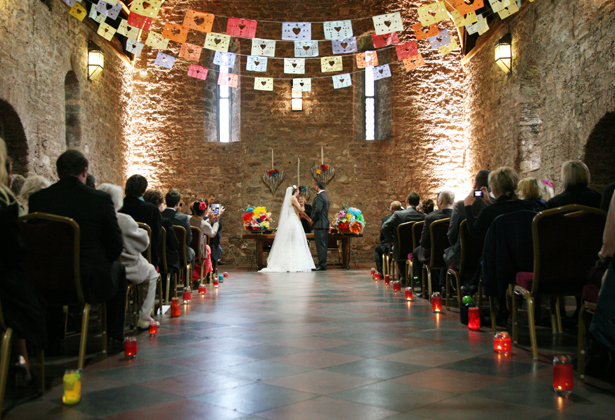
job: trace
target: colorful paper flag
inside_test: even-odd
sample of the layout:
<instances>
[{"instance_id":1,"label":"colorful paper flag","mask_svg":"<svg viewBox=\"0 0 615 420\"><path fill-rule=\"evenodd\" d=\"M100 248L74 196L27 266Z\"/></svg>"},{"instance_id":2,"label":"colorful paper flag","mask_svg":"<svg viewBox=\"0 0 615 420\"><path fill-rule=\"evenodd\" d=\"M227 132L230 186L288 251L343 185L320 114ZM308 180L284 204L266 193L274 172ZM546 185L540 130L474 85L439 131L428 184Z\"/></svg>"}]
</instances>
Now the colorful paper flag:
<instances>
[{"instance_id":1,"label":"colorful paper flag","mask_svg":"<svg viewBox=\"0 0 615 420\"><path fill-rule=\"evenodd\" d=\"M426 32L424 32L423 27L420 23L416 23L418 24L412 25L412 28L415 34L417 40L421 40L426 39L430 37L436 36L439 32L439 30L436 24L433 24L429 26L429 30Z\"/></svg>"},{"instance_id":2,"label":"colorful paper flag","mask_svg":"<svg viewBox=\"0 0 615 420\"><path fill-rule=\"evenodd\" d=\"M121 19L120 25L118 26L117 33L131 39L136 40L138 36L139 30L139 29L135 27L129 26L127 20L125 19Z\"/></svg>"},{"instance_id":3,"label":"colorful paper flag","mask_svg":"<svg viewBox=\"0 0 615 420\"><path fill-rule=\"evenodd\" d=\"M230 87L237 88L238 86L238 75L236 74L220 72L219 74L218 81L218 85L226 85Z\"/></svg>"},{"instance_id":4,"label":"colorful paper flag","mask_svg":"<svg viewBox=\"0 0 615 420\"><path fill-rule=\"evenodd\" d=\"M144 44L135 40L129 39L127 39L126 44L126 50L136 56L140 55L144 46Z\"/></svg>"},{"instance_id":5,"label":"colorful paper flag","mask_svg":"<svg viewBox=\"0 0 615 420\"><path fill-rule=\"evenodd\" d=\"M311 79L309 78L297 78L292 80L292 90L296 92L307 92L311 91Z\"/></svg>"},{"instance_id":6,"label":"colorful paper flag","mask_svg":"<svg viewBox=\"0 0 615 420\"><path fill-rule=\"evenodd\" d=\"M113 20L117 19L119 14L122 9L122 5L117 3L114 5L110 3L103 0L99 0L96 6L97 11Z\"/></svg>"},{"instance_id":7,"label":"colorful paper flag","mask_svg":"<svg viewBox=\"0 0 615 420\"><path fill-rule=\"evenodd\" d=\"M198 62L200 58L202 51L202 47L192 44L184 43L181 48L179 56L185 59Z\"/></svg>"},{"instance_id":8,"label":"colorful paper flag","mask_svg":"<svg viewBox=\"0 0 615 420\"><path fill-rule=\"evenodd\" d=\"M330 40L348 38L353 36L352 24L350 20L344 20L340 21L329 21L323 23L323 27L325 39Z\"/></svg>"},{"instance_id":9,"label":"colorful paper flag","mask_svg":"<svg viewBox=\"0 0 615 420\"><path fill-rule=\"evenodd\" d=\"M276 41L274 40L268 40L255 38L252 41L251 55L256 56L261 56L274 57L275 53Z\"/></svg>"},{"instance_id":10,"label":"colorful paper flag","mask_svg":"<svg viewBox=\"0 0 615 420\"><path fill-rule=\"evenodd\" d=\"M398 12L392 13L375 16L372 18L374 23L375 33L378 35L382 35L394 32L403 32L404 29L401 14Z\"/></svg>"},{"instance_id":11,"label":"colorful paper flag","mask_svg":"<svg viewBox=\"0 0 615 420\"><path fill-rule=\"evenodd\" d=\"M109 41L112 39L116 32L116 29L108 24L104 22L99 25L99 27L97 33L104 38Z\"/></svg>"},{"instance_id":12,"label":"colorful paper flag","mask_svg":"<svg viewBox=\"0 0 615 420\"><path fill-rule=\"evenodd\" d=\"M455 0L455 4L457 9L461 15L466 15L471 12L475 12L480 8L484 7L484 0L475 0L471 3L468 3L464 0Z\"/></svg>"},{"instance_id":13,"label":"colorful paper flag","mask_svg":"<svg viewBox=\"0 0 615 420\"><path fill-rule=\"evenodd\" d=\"M453 10L451 13L454 22L456 27L460 27L471 24L476 22L477 20L476 12L469 12L464 18L458 10Z\"/></svg>"},{"instance_id":14,"label":"colorful paper flag","mask_svg":"<svg viewBox=\"0 0 615 420\"><path fill-rule=\"evenodd\" d=\"M136 13L131 13L128 17L128 26L132 26L145 31L149 31L153 20L152 18L140 15Z\"/></svg>"},{"instance_id":15,"label":"colorful paper flag","mask_svg":"<svg viewBox=\"0 0 615 420\"><path fill-rule=\"evenodd\" d=\"M318 52L318 41L294 41L294 47L295 57L317 57L319 53Z\"/></svg>"},{"instance_id":16,"label":"colorful paper flag","mask_svg":"<svg viewBox=\"0 0 615 420\"><path fill-rule=\"evenodd\" d=\"M422 26L429 26L436 23L446 20L449 18L444 1L440 1L435 3L419 7L417 10L420 22Z\"/></svg>"},{"instance_id":17,"label":"colorful paper flag","mask_svg":"<svg viewBox=\"0 0 615 420\"><path fill-rule=\"evenodd\" d=\"M254 84L254 88L255 90L268 91L273 91L274 83L273 78L265 78L255 77Z\"/></svg>"},{"instance_id":18,"label":"colorful paper flag","mask_svg":"<svg viewBox=\"0 0 615 420\"><path fill-rule=\"evenodd\" d=\"M236 18L229 18L227 22L227 35L238 37L250 38L254 38L256 33L257 21L253 20L249 20Z\"/></svg>"},{"instance_id":19,"label":"colorful paper flag","mask_svg":"<svg viewBox=\"0 0 615 420\"><path fill-rule=\"evenodd\" d=\"M172 69L173 66L175 61L175 57L172 56L161 52L159 51L155 60L155 64L162 67L169 69Z\"/></svg>"},{"instance_id":20,"label":"colorful paper flag","mask_svg":"<svg viewBox=\"0 0 615 420\"><path fill-rule=\"evenodd\" d=\"M97 12L96 8L96 4L92 4L90 9L89 18L100 24L104 23L106 19L106 16Z\"/></svg>"},{"instance_id":21,"label":"colorful paper flag","mask_svg":"<svg viewBox=\"0 0 615 420\"><path fill-rule=\"evenodd\" d=\"M234 67L236 58L236 54L231 52L226 52L216 51L214 56L213 63L219 66L230 67Z\"/></svg>"},{"instance_id":22,"label":"colorful paper flag","mask_svg":"<svg viewBox=\"0 0 615 420\"><path fill-rule=\"evenodd\" d=\"M225 52L228 51L231 37L227 35L217 33L209 32L208 34L207 32L204 48L216 51L221 51Z\"/></svg>"},{"instance_id":23,"label":"colorful paper flag","mask_svg":"<svg viewBox=\"0 0 615 420\"><path fill-rule=\"evenodd\" d=\"M417 54L416 56L412 56L407 58L403 60L403 63L406 69L406 71L410 71L422 66L426 64L421 54Z\"/></svg>"},{"instance_id":24,"label":"colorful paper flag","mask_svg":"<svg viewBox=\"0 0 615 420\"><path fill-rule=\"evenodd\" d=\"M206 80L208 73L208 69L197 65L191 64L188 71L188 76L189 76L203 80Z\"/></svg>"},{"instance_id":25,"label":"colorful paper flag","mask_svg":"<svg viewBox=\"0 0 615 420\"><path fill-rule=\"evenodd\" d=\"M247 56L246 70L248 71L263 72L267 71L268 58L263 56Z\"/></svg>"},{"instance_id":26,"label":"colorful paper flag","mask_svg":"<svg viewBox=\"0 0 615 420\"><path fill-rule=\"evenodd\" d=\"M376 66L379 64L377 55L376 51L367 51L362 53L356 54L356 60L358 68L364 68L372 66Z\"/></svg>"},{"instance_id":27,"label":"colorful paper flag","mask_svg":"<svg viewBox=\"0 0 615 420\"><path fill-rule=\"evenodd\" d=\"M182 26L202 32L211 32L215 16L212 14L200 12L192 10L187 10Z\"/></svg>"},{"instance_id":28,"label":"colorful paper flag","mask_svg":"<svg viewBox=\"0 0 615 420\"><path fill-rule=\"evenodd\" d=\"M328 57L321 57L321 72L328 72L343 71L343 62L342 57L337 56L332 56Z\"/></svg>"},{"instance_id":29,"label":"colorful paper flag","mask_svg":"<svg viewBox=\"0 0 615 420\"><path fill-rule=\"evenodd\" d=\"M130 6L130 11L146 17L155 18L158 14L161 6L164 0L134 0Z\"/></svg>"},{"instance_id":30,"label":"colorful paper flag","mask_svg":"<svg viewBox=\"0 0 615 420\"><path fill-rule=\"evenodd\" d=\"M454 37L451 37L451 41L450 44L442 46L438 49L441 55L444 57L446 56L458 47L458 45Z\"/></svg>"},{"instance_id":31,"label":"colorful paper flag","mask_svg":"<svg viewBox=\"0 0 615 420\"><path fill-rule=\"evenodd\" d=\"M338 89L342 88L349 87L352 85L352 79L350 74L340 74L342 75L337 75L332 77L333 81L333 85L334 89Z\"/></svg>"},{"instance_id":32,"label":"colorful paper flag","mask_svg":"<svg viewBox=\"0 0 615 420\"><path fill-rule=\"evenodd\" d=\"M163 37L162 34L150 31L146 40L145 45L161 50L166 50L168 47L169 40Z\"/></svg>"},{"instance_id":33,"label":"colorful paper flag","mask_svg":"<svg viewBox=\"0 0 615 420\"><path fill-rule=\"evenodd\" d=\"M511 0L511 4L507 7L499 11L498 14L501 19L505 19L512 15L520 11L518 4L516 2L512 1Z\"/></svg>"},{"instance_id":34,"label":"colorful paper flag","mask_svg":"<svg viewBox=\"0 0 615 420\"><path fill-rule=\"evenodd\" d=\"M374 80L379 80L384 78L391 77L391 73L390 69L389 64L385 64L380 66L375 67L372 69L373 73L373 76Z\"/></svg>"},{"instance_id":35,"label":"colorful paper flag","mask_svg":"<svg viewBox=\"0 0 615 420\"><path fill-rule=\"evenodd\" d=\"M505 8L509 7L511 4L511 0L489 0L489 2L494 13L497 13Z\"/></svg>"},{"instance_id":36,"label":"colorful paper flag","mask_svg":"<svg viewBox=\"0 0 615 420\"><path fill-rule=\"evenodd\" d=\"M284 73L295 74L305 74L305 59L301 58L284 58Z\"/></svg>"},{"instance_id":37,"label":"colorful paper flag","mask_svg":"<svg viewBox=\"0 0 615 420\"><path fill-rule=\"evenodd\" d=\"M173 41L180 43L185 43L189 32L189 29L181 25L166 22L164 27L162 35L166 38Z\"/></svg>"},{"instance_id":38,"label":"colorful paper flag","mask_svg":"<svg viewBox=\"0 0 615 420\"><path fill-rule=\"evenodd\" d=\"M358 51L356 37L346 38L342 39L332 40L332 53L336 54L354 53Z\"/></svg>"},{"instance_id":39,"label":"colorful paper flag","mask_svg":"<svg viewBox=\"0 0 615 420\"><path fill-rule=\"evenodd\" d=\"M372 38L373 44L375 48L380 48L399 43L398 33L394 32L392 33L384 34L382 35L372 34Z\"/></svg>"},{"instance_id":40,"label":"colorful paper flag","mask_svg":"<svg viewBox=\"0 0 615 420\"><path fill-rule=\"evenodd\" d=\"M82 6L78 3L75 3L72 7L69 12L70 15L74 17L80 21L83 21L84 19L87 15L87 10Z\"/></svg>"},{"instance_id":41,"label":"colorful paper flag","mask_svg":"<svg viewBox=\"0 0 615 420\"><path fill-rule=\"evenodd\" d=\"M282 26L282 40L311 40L311 23L307 22L284 22Z\"/></svg>"},{"instance_id":42,"label":"colorful paper flag","mask_svg":"<svg viewBox=\"0 0 615 420\"><path fill-rule=\"evenodd\" d=\"M396 45L396 51L398 59L402 60L411 56L419 54L418 53L417 41L412 41L407 43Z\"/></svg>"},{"instance_id":43,"label":"colorful paper flag","mask_svg":"<svg viewBox=\"0 0 615 420\"><path fill-rule=\"evenodd\" d=\"M448 30L442 30L439 34L433 37L428 38L430 45L432 49L436 50L443 46L448 45L451 43L451 38L449 34Z\"/></svg>"}]
</instances>

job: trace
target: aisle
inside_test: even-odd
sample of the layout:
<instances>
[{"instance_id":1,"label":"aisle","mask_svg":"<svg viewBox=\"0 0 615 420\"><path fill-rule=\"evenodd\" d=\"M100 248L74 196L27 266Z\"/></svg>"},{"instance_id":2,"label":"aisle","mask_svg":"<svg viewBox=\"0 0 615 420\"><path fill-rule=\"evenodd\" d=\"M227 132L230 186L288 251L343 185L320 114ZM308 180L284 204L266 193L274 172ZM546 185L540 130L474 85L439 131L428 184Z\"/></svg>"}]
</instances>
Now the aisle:
<instances>
[{"instance_id":1,"label":"aisle","mask_svg":"<svg viewBox=\"0 0 615 420\"><path fill-rule=\"evenodd\" d=\"M56 374L52 389L43 398L16 408L9 413L6 419L214 419L336 419L498 419L511 418L536 419L611 418L615 397L576 382L574 399L562 399L551 391L552 370L546 359L534 363L528 351L516 349L513 358L496 356L492 350L492 335L488 329L473 333L459 323L457 311L434 316L426 301L404 302L402 295L370 280L367 271L330 270L323 273L279 274L258 274L230 271L231 276L217 292L209 290L206 298L195 295L180 319L162 318L159 337L150 339L146 332L139 334L137 359L126 360L120 355L90 360L83 376L83 398L79 405L69 408L61 406L61 366L50 366L48 371Z\"/></svg>"}]
</instances>

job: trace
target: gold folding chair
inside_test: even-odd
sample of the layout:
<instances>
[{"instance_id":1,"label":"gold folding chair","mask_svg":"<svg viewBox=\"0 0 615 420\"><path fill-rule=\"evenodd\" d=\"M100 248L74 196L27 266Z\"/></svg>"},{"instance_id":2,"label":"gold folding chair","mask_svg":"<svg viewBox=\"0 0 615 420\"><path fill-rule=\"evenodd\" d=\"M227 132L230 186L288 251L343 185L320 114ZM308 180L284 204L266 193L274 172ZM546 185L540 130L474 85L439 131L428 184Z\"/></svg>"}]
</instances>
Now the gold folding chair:
<instances>
[{"instance_id":1,"label":"gold folding chair","mask_svg":"<svg viewBox=\"0 0 615 420\"><path fill-rule=\"evenodd\" d=\"M432 274L433 270L446 269L447 267L443 257L444 251L449 245L447 233L450 222L450 218L433 221L429 227L431 243L431 250L430 259L428 264L423 264L423 273L427 273L428 292L429 300L431 300L432 290ZM423 280L426 278L423 274Z\"/></svg>"}]
</instances>

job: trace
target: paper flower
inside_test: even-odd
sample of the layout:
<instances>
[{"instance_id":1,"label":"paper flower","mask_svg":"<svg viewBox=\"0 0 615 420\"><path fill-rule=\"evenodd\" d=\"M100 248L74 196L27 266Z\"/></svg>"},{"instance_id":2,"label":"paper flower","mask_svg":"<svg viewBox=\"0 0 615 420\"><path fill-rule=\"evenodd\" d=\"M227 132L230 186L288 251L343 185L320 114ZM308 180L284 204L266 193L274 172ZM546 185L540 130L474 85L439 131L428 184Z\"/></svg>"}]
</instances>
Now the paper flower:
<instances>
[{"instance_id":1,"label":"paper flower","mask_svg":"<svg viewBox=\"0 0 615 420\"><path fill-rule=\"evenodd\" d=\"M250 221L253 218L254 214L253 212L248 212L243 215L243 221L246 222Z\"/></svg>"},{"instance_id":2,"label":"paper flower","mask_svg":"<svg viewBox=\"0 0 615 420\"><path fill-rule=\"evenodd\" d=\"M356 220L355 221L351 223L349 227L349 231L356 234L361 233L363 229L363 225L360 221Z\"/></svg>"},{"instance_id":3,"label":"paper flower","mask_svg":"<svg viewBox=\"0 0 615 420\"><path fill-rule=\"evenodd\" d=\"M323 172L319 169L315 171L317 172L316 173L319 175Z\"/></svg>"}]
</instances>

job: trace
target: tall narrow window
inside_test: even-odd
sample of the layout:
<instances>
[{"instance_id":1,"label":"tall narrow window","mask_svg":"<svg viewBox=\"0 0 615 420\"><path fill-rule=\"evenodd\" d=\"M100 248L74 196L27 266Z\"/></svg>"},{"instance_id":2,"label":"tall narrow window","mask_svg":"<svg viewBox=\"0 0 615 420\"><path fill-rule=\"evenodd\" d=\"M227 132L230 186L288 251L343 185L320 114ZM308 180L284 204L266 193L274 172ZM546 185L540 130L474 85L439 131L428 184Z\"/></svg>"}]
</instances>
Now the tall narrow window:
<instances>
[{"instance_id":1,"label":"tall narrow window","mask_svg":"<svg viewBox=\"0 0 615 420\"><path fill-rule=\"evenodd\" d=\"M375 84L373 74L373 67L367 67L364 72L365 74L365 86L364 90L365 102L365 140L375 140L376 112Z\"/></svg>"},{"instance_id":2,"label":"tall narrow window","mask_svg":"<svg viewBox=\"0 0 615 420\"><path fill-rule=\"evenodd\" d=\"M225 143L231 142L231 94L230 87L226 85L219 85L218 90L218 107L219 111L218 113L219 141ZM229 69L228 67L220 66L219 71L222 73L228 73Z\"/></svg>"}]
</instances>

